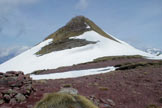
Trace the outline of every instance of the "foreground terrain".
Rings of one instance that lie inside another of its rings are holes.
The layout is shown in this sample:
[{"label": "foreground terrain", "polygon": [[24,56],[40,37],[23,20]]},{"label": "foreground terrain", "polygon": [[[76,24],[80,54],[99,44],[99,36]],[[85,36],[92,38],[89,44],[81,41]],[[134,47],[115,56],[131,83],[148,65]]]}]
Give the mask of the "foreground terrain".
[{"label": "foreground terrain", "polygon": [[116,59],[111,58],[103,58],[92,62],[81,64],[75,66],[69,67],[64,67],[54,70],[44,70],[42,74],[62,72],[69,70],[96,68],[108,66],[118,66],[118,70],[102,74],[88,76],[76,78],[61,79],[53,80],[37,80],[33,81],[33,88],[34,90],[28,98],[24,101],[13,105],[8,103],[5,103],[0,106],[2,108],[33,108],[36,102],[40,100],[45,93],[57,92],[62,88],[66,88],[71,87],[77,89],[81,95],[85,96],[92,101],[101,108],[162,108],[162,61],[157,61],[147,60],[140,57],[126,57],[120,58]]}]

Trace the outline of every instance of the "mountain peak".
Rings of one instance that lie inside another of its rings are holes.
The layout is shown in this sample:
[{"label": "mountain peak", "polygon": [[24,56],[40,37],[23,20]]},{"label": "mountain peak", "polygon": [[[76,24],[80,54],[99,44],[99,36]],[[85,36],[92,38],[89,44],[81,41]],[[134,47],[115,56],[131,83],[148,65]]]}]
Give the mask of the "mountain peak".
[{"label": "mountain peak", "polygon": [[110,39],[120,43],[120,42],[112,37],[106,33],[92,21],[89,19],[83,16],[77,16],[73,18],[66,24],[66,25],[62,27],[52,34],[48,36],[45,40],[50,39],[52,38],[56,44],[57,43],[58,43],[70,38],[71,37],[75,37],[80,35],[88,31],[92,31],[92,30],[96,32],[102,36],[103,36]]},{"label": "mountain peak", "polygon": [[64,40],[69,38],[70,37],[78,36],[82,34],[87,31],[89,31],[92,29],[88,28],[88,26],[86,22],[86,18],[83,16],[77,16],[73,18],[66,24],[66,25],[62,27],[52,34],[47,37],[46,39],[48,39],[53,38],[55,43],[58,43]]},{"label": "mountain peak", "polygon": [[87,29],[88,24],[87,26],[86,22],[86,18],[83,16],[77,16],[73,18],[65,25],[65,26],[69,27],[74,30],[83,29]]},{"label": "mountain peak", "polygon": [[122,41],[119,40],[112,37],[106,33],[93,22],[87,18],[83,16],[78,16],[73,18],[68,22],[68,23],[49,36],[43,41],[25,52],[6,62],[0,65],[0,71],[2,72],[15,70],[16,71],[23,71],[27,74],[32,72],[34,71],[48,69],[59,69],[60,67],[76,65],[77,64],[90,63],[88,62],[94,61],[95,63],[96,58],[100,58],[102,57],[103,59],[100,59],[100,61],[104,61],[104,59],[104,57],[111,56],[136,55],[139,55],[150,58],[155,59],[162,59],[162,56],[154,56],[145,52],[139,50]]},{"label": "mountain peak", "polygon": [[[99,34],[98,36],[104,37],[117,42],[120,43],[120,42],[106,33],[92,21],[89,19],[83,16],[77,16],[73,18],[66,24],[66,25],[60,28],[55,32],[47,37],[45,40],[52,39],[54,40],[50,43],[51,44],[45,46],[35,54],[38,55],[42,55],[56,51],[62,51],[60,50],[70,49],[83,46],[90,44],[96,44],[97,42],[98,41],[87,40],[88,37],[87,37],[83,39],[76,39],[76,37],[82,36],[83,34],[84,33],[90,31],[95,32]],[[91,37],[94,38],[96,37]],[[97,36],[96,38],[98,38]],[[74,38],[75,37],[75,40]]]}]

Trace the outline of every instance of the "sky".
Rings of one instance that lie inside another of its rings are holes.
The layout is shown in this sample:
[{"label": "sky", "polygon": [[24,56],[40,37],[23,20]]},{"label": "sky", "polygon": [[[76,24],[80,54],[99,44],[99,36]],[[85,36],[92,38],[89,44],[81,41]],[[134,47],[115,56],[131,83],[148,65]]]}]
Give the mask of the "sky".
[{"label": "sky", "polygon": [[162,5],[162,0],[0,0],[0,57],[4,56],[12,52],[12,51],[19,52],[29,48],[35,45],[40,42],[50,34],[54,32],[59,28],[63,26],[73,17],[80,15],[87,17],[93,21],[105,31],[119,39],[124,41],[132,45],[137,48],[141,49],[148,48],[157,48],[162,49]]}]

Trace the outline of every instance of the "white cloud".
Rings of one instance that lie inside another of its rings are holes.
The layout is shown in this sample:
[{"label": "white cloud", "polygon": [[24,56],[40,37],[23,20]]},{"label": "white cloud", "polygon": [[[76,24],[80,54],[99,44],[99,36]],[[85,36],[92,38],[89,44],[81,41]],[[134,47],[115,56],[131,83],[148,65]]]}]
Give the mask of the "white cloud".
[{"label": "white cloud", "polygon": [[0,48],[0,58],[1,58],[11,55],[11,54],[16,55],[17,55],[30,48],[27,46],[16,46],[9,48],[7,48],[3,49],[5,48]]},{"label": "white cloud", "polygon": [[88,0],[78,0],[80,1],[76,4],[76,8],[82,10],[86,9],[88,6]]}]

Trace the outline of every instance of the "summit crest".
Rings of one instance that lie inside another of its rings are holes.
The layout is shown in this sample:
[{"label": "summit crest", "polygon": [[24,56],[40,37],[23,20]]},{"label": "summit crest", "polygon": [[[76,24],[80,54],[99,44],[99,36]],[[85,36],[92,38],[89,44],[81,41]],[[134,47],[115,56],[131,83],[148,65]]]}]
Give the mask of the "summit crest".
[{"label": "summit crest", "polygon": [[78,36],[88,31],[94,31],[100,34],[100,35],[115,41],[118,42],[119,42],[119,41],[115,39],[106,33],[92,21],[89,19],[83,16],[77,16],[73,18],[72,18],[67,24],[59,29],[55,32],[50,35],[45,39],[49,39],[52,38],[55,40],[53,41],[57,43],[69,38],[69,37],[73,37]]}]

